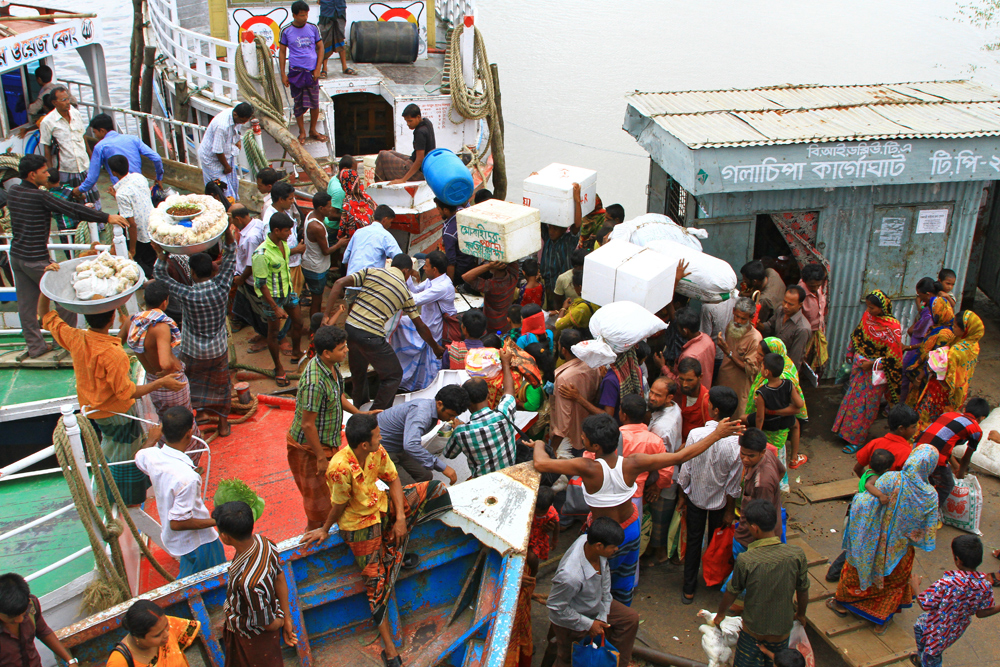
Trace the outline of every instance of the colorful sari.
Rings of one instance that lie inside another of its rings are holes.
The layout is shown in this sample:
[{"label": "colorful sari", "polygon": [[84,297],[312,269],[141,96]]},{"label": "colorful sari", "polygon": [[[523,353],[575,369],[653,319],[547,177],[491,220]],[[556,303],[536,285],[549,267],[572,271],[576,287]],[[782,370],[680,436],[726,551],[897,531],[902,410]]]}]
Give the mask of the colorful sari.
[{"label": "colorful sari", "polygon": [[350,238],[359,229],[370,225],[373,219],[373,215],[377,205],[374,201],[366,192],[364,187],[361,183],[357,174],[353,169],[344,169],[340,171],[339,178],[345,194],[342,211],[342,217],[338,236]]},{"label": "colorful sari", "polygon": [[[169,637],[166,643],[158,649],[156,656],[148,663],[143,663],[133,659],[134,667],[188,667],[188,662],[184,654],[184,650],[193,644],[200,630],[200,623],[197,621],[167,616]],[[120,652],[114,651],[107,660],[107,667],[128,667],[128,661]]]},{"label": "colorful sari", "polygon": [[[867,442],[868,430],[877,417],[881,399],[887,390],[890,404],[898,402],[901,376],[902,360],[901,325],[891,314],[891,301],[882,291],[876,290],[871,295],[879,301],[883,312],[883,316],[872,316],[866,311],[852,334],[848,358],[853,363],[847,392],[841,403],[832,431],[856,448]],[[886,384],[877,386],[872,383],[872,369],[862,369],[863,362],[881,358],[881,367],[886,379]]]},{"label": "colorful sari", "polygon": [[917,350],[906,351],[903,358],[903,373],[900,395],[911,407],[915,405],[925,385],[919,379],[930,352],[940,346],[950,344],[953,337],[952,330],[954,315],[952,304],[944,297],[932,297],[928,304],[922,311],[911,336],[911,344],[920,346]]},{"label": "colorful sari", "polygon": [[836,600],[857,615],[879,624],[885,623],[901,608],[910,604],[913,592],[910,583],[915,548],[933,552],[939,514],[938,495],[927,479],[937,465],[939,453],[932,445],[920,445],[914,449],[901,471],[884,473],[876,483],[877,488],[891,499],[885,507],[871,494],[856,494],[852,503],[843,545],[847,558],[836,594]]},{"label": "colorful sari", "polygon": [[[948,351],[948,363],[944,380],[938,380],[936,375],[932,370],[927,370],[927,382],[915,403],[919,419],[918,428],[919,433],[945,412],[961,411],[967,399],[969,386],[978,360],[979,350],[979,342],[985,333],[982,318],[970,311],[963,311],[961,324],[964,334],[962,338],[952,341]],[[947,333],[941,332],[941,339],[947,341]]]},{"label": "colorful sari", "polygon": [[[787,349],[784,342],[776,337],[768,337],[762,341],[769,353],[781,354],[784,360],[784,365],[781,378],[791,381],[800,395],[803,395],[801,388],[797,369],[787,353]],[[747,395],[746,408],[748,415],[755,409],[754,404],[751,399],[766,382],[761,372],[758,372]],[[796,415],[797,419],[804,420],[808,419],[807,408],[804,404],[800,412]]]}]

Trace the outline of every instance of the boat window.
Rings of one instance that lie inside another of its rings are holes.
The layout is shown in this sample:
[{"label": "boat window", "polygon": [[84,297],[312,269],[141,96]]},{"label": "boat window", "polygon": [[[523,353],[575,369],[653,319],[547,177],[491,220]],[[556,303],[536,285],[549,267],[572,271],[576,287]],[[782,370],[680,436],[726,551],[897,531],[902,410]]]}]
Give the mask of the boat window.
[{"label": "boat window", "polygon": [[379,95],[368,93],[345,93],[334,97],[334,132],[336,156],[377,154],[381,150],[394,150],[393,107]]},{"label": "boat window", "polygon": [[18,68],[0,75],[3,89],[7,126],[13,128],[21,125],[27,122],[27,102],[25,98],[24,87],[22,77],[22,69]]}]

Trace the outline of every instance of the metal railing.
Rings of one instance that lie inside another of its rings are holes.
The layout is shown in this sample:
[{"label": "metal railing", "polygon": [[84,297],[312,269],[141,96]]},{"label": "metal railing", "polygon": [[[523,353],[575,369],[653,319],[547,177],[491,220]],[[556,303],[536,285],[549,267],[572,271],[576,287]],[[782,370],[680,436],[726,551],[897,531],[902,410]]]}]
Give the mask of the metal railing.
[{"label": "metal railing", "polygon": [[[78,102],[78,106],[87,124],[98,113],[106,113],[112,116],[117,133],[142,137],[148,132],[150,147],[162,157],[198,166],[197,156],[201,141],[207,128],[199,125],[120,107],[105,106],[97,104],[93,85],[87,82],[63,79],[61,83],[65,83]],[[178,137],[182,138],[184,150],[179,150]]]},{"label": "metal railing", "polygon": [[[235,71],[235,59],[237,55],[238,44],[218,39],[181,27],[178,20],[176,2],[172,0],[149,0],[147,4],[150,23],[160,52],[179,75],[186,79],[203,95],[218,102],[230,105],[237,104],[237,83]],[[218,58],[216,52],[221,49],[225,52],[224,58]]]},{"label": "metal railing", "polygon": [[475,15],[475,5],[474,0],[435,0],[435,7],[437,15],[441,20],[452,25],[457,25],[462,22],[465,15]]},{"label": "metal railing", "polygon": [[[0,483],[40,475],[62,473],[61,467],[23,473],[18,472],[55,454],[54,446],[50,446],[0,469]],[[62,415],[73,458],[81,470],[93,467],[86,460],[81,435],[73,409],[65,405],[62,409]],[[0,534],[0,542],[25,533],[36,527],[58,518],[76,507],[72,502],[47,514],[28,521]],[[72,553],[23,577],[29,582],[69,564],[91,552],[91,547],[87,546]],[[204,453],[207,459],[205,474],[206,483],[210,476],[211,464],[211,449],[202,438],[193,438],[201,443],[202,447],[184,452],[187,454]],[[129,465],[133,460],[117,462],[109,462],[109,466]],[[154,422],[130,415],[124,415],[135,420],[149,424]],[[85,409],[80,412],[84,415],[97,411]],[[206,484],[202,484],[202,498],[205,494]],[[92,477],[91,486],[97,480]]]}]

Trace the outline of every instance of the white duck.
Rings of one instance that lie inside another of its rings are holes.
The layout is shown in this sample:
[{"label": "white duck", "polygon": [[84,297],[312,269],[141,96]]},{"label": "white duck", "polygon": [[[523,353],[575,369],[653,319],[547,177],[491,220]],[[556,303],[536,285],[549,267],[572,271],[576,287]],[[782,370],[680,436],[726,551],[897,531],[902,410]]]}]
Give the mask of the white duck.
[{"label": "white duck", "polygon": [[697,614],[705,623],[698,628],[703,635],[701,644],[709,660],[709,667],[721,667],[725,665],[731,665],[734,657],[734,651],[742,625],[742,619],[738,617],[726,616],[719,628],[714,625],[715,613],[707,610],[702,610]]}]

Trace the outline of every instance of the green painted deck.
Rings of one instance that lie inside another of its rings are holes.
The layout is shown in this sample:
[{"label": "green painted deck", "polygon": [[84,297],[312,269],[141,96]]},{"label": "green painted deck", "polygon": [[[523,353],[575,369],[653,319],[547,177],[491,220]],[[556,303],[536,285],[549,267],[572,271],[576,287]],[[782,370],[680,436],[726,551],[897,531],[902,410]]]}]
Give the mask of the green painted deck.
[{"label": "green painted deck", "polygon": [[[5,570],[27,575],[90,545],[75,508],[24,533],[0,542],[0,562]],[[61,475],[53,474],[0,484],[0,534],[54,511],[72,502],[66,483]],[[32,593],[39,596],[50,592],[89,572],[94,566],[93,556],[88,554],[64,566],[31,582]]]},{"label": "green painted deck", "polygon": [[24,340],[22,336],[4,335],[0,337],[0,404],[5,406],[75,395],[75,377],[72,368],[31,368],[27,366],[11,367],[2,362],[13,362],[14,358],[24,350]]}]

